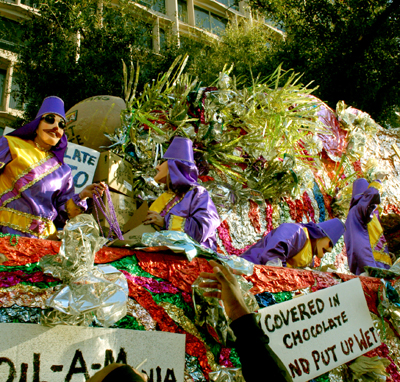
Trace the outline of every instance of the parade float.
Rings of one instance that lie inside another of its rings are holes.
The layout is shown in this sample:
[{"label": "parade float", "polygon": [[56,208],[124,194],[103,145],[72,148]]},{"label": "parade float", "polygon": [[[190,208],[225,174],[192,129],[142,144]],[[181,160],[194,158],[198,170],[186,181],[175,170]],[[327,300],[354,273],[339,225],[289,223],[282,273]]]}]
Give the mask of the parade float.
[{"label": "parade float", "polygon": [[[139,95],[136,89],[139,68],[124,67],[125,108],[120,108],[120,123],[104,132],[108,143],[102,147],[91,147],[117,156],[131,165],[132,176],[122,193],[129,193],[139,205],[155,200],[162,190],[153,180],[156,164],[174,136],[183,136],[193,140],[200,182],[210,193],[221,217],[221,224],[218,229],[218,257],[234,267],[245,268],[238,256],[268,232],[286,222],[322,222],[334,217],[346,220],[354,180],[363,177],[372,182],[378,173],[388,174],[383,186],[380,215],[389,249],[394,259],[400,256],[400,239],[398,235],[400,223],[399,197],[400,185],[400,131],[383,129],[366,113],[339,102],[335,111],[312,95],[312,89],[301,85],[299,75],[278,69],[267,79],[254,78],[252,86],[244,86],[224,68],[211,86],[206,87],[184,72],[186,58],[176,60],[169,71],[145,86]],[[86,275],[99,271],[96,267],[107,264],[126,276],[129,297],[123,317],[110,327],[115,328],[186,334],[184,381],[228,380],[240,381],[240,361],[231,342],[226,340],[226,322],[199,320],[200,304],[195,282],[200,272],[210,270],[207,260],[211,255],[194,245],[197,255],[173,252],[165,246],[174,247],[174,243],[147,240],[131,248],[106,246],[98,250],[93,245],[92,257],[85,258]],[[283,303],[356,280],[360,281],[373,325],[376,347],[366,340],[359,348],[364,356],[336,367],[332,361],[327,372],[316,377],[315,381],[385,380],[400,381],[399,270],[369,277],[358,277],[351,274],[348,268],[344,243],[343,239],[312,269],[292,269],[271,265],[256,265],[244,277],[246,286],[261,308]],[[65,240],[61,242],[7,236],[0,239],[0,251],[9,260],[1,265],[0,323],[27,323],[110,326],[103,313],[91,310],[89,314],[71,317],[67,311],[58,315],[54,296],[70,281],[68,257],[72,256],[75,265],[82,261],[65,243],[73,234],[68,227],[61,235]],[[38,379],[38,366],[11,365],[2,361],[10,370],[8,381],[16,380],[25,381],[33,369]],[[91,369],[74,358],[69,369],[69,379],[87,376]],[[66,114],[71,134],[79,128],[79,115],[74,107]],[[176,376],[153,369],[151,381],[173,381]],[[305,377],[307,368],[295,364],[291,370],[294,381]],[[94,140],[80,133],[81,145]],[[97,129],[94,125],[85,120],[86,129]],[[103,110],[105,126],[108,111],[118,106]],[[111,356],[104,361],[104,365],[110,362]]]}]

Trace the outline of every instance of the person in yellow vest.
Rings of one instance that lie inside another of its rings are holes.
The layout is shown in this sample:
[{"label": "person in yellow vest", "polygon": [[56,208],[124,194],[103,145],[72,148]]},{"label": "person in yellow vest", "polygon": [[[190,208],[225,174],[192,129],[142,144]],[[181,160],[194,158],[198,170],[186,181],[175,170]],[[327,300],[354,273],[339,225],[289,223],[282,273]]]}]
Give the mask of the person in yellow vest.
[{"label": "person in yellow vest", "polygon": [[388,269],[392,266],[392,261],[388,249],[387,244],[380,221],[377,207],[380,203],[380,195],[379,191],[382,186],[379,178],[370,184],[366,179],[360,178],[353,182],[352,198],[349,211],[346,222],[346,231],[344,238],[350,271],[355,274],[359,275],[365,272],[364,266]]},{"label": "person in yellow vest", "polygon": [[197,183],[198,171],[194,160],[192,140],[182,137],[175,137],[162,158],[166,160],[156,168],[159,170],[154,179],[158,182],[166,184],[167,190],[150,206],[148,214],[143,224],[155,224],[161,227],[162,229],[180,231],[184,232],[200,244],[215,251],[217,250],[216,230],[220,224],[220,219],[215,206],[207,190]]},{"label": "person in yellow vest", "polygon": [[243,253],[241,256],[251,262],[264,265],[269,264],[276,264],[276,260],[279,260],[283,267],[302,268],[312,265],[314,255],[321,259],[326,252],[331,252],[334,246],[345,231],[344,225],[337,217],[330,220],[316,224],[312,222],[306,224],[298,223],[285,223],[270,232],[255,244]]},{"label": "person in yellow vest", "polygon": [[86,198],[92,197],[94,193],[100,196],[105,188],[105,184],[93,184],[86,187],[79,194],[75,194],[73,181],[70,167],[64,163],[64,156],[67,146],[67,139],[64,133],[65,126],[65,117],[64,102],[58,97],[53,96],[45,98],[35,119],[27,124],[0,138],[0,234],[14,234],[36,238],[56,238],[56,225],[61,228],[67,219],[71,218],[85,211],[87,207]]}]

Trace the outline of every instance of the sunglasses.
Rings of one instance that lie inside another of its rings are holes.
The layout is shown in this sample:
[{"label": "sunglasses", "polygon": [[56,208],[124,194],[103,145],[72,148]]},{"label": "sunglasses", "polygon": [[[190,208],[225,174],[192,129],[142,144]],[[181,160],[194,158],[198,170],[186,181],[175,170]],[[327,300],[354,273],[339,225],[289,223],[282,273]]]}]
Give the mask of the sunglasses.
[{"label": "sunglasses", "polygon": [[[54,114],[49,114],[45,116],[40,119],[43,120],[48,124],[54,124],[54,123],[56,119],[54,118],[56,118]],[[64,120],[60,120],[58,123],[58,127],[62,129],[63,131],[66,127],[66,124]]]}]

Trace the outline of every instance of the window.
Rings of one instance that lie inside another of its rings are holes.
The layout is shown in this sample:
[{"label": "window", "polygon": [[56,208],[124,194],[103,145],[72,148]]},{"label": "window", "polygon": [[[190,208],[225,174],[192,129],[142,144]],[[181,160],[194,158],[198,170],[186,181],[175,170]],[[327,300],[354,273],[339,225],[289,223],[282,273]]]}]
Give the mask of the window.
[{"label": "window", "polygon": [[3,69],[0,69],[0,106],[3,106],[3,98],[6,85],[6,77],[7,71]]},{"label": "window", "polygon": [[178,0],[178,16],[179,20],[183,22],[188,23],[188,16],[187,5],[187,1],[185,0]]},{"label": "window", "polygon": [[223,4],[229,8],[232,9],[239,11],[238,0],[216,0],[219,2]]},{"label": "window", "polygon": [[15,47],[18,42],[22,32],[21,25],[17,22],[0,16],[0,48],[7,50],[14,51]]},{"label": "window", "polygon": [[195,15],[195,25],[201,28],[209,30],[216,34],[220,34],[226,27],[228,20],[202,8],[196,6],[194,7]]},{"label": "window", "polygon": [[209,14],[210,12],[196,6],[194,6],[195,18],[195,24],[196,26],[204,29],[211,30],[210,16]]},{"label": "window", "polygon": [[159,32],[160,46],[160,50],[162,50],[166,48],[166,35],[165,31],[161,28],[159,28]]},{"label": "window", "polygon": [[165,0],[139,0],[139,3],[151,9],[159,12],[164,14],[166,13],[165,4]]},{"label": "window", "polygon": [[153,40],[152,26],[148,24],[142,23],[142,24],[138,26],[137,35],[137,43],[143,47],[150,49],[154,48],[153,47],[153,45],[152,38]]},{"label": "window", "polygon": [[10,98],[9,107],[10,108],[19,110],[23,110],[23,104],[18,100],[16,94],[14,93],[19,91],[19,87],[17,83],[15,81],[15,77],[13,77],[12,81]]},{"label": "window", "polygon": [[38,6],[38,1],[32,0],[21,0],[21,4],[35,8],[38,8],[39,4]]}]

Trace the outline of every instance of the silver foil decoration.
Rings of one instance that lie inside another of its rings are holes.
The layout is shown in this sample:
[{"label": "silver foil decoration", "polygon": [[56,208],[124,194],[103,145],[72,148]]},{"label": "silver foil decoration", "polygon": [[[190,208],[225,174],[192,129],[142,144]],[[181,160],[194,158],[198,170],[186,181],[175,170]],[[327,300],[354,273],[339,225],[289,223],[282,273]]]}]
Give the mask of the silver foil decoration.
[{"label": "silver foil decoration", "polygon": [[125,276],[115,268],[109,265],[94,266],[94,255],[108,240],[99,235],[99,228],[92,215],[82,214],[68,221],[61,235],[62,243],[59,253],[55,256],[46,256],[41,259],[40,264],[44,272],[60,278],[64,284],[54,289],[57,291],[46,301],[46,306],[55,309],[45,314],[42,320],[42,325],[51,326],[59,324],[88,326],[94,319],[103,326],[109,327],[127,314],[128,285]]},{"label": "silver foil decoration", "polygon": [[0,323],[17,323],[15,322],[24,323],[33,323],[37,324],[40,323],[42,309],[39,308],[23,307],[17,305],[13,305],[13,306],[5,308],[0,308]]},{"label": "silver foil decoration", "polygon": [[378,306],[378,310],[382,315],[383,317],[387,317],[391,322],[398,332],[400,332],[400,296],[399,292],[400,286],[400,281],[396,281],[392,287],[390,282],[383,279],[380,281],[383,283],[384,287],[382,291],[380,302]]},{"label": "silver foil decoration", "polygon": [[254,263],[251,262],[241,257],[234,255],[229,256],[225,256],[220,254],[218,254],[219,259],[225,264],[231,268],[235,270],[240,272],[242,274],[249,276],[253,274],[254,272]]},{"label": "silver foil decoration", "polygon": [[[192,285],[192,296],[195,312],[195,321],[197,325],[202,326],[205,324],[213,330],[217,335],[221,344],[226,347],[228,341],[235,341],[236,337],[234,336],[233,332],[229,326],[230,320],[226,313],[223,303],[219,299],[204,296],[204,292],[212,291],[212,289],[199,287],[199,284],[206,279],[198,277]],[[251,313],[258,310],[259,306],[254,296],[250,291],[253,285],[251,282],[247,281],[241,276],[235,275],[239,284],[245,302]]]},{"label": "silver foil decoration", "polygon": [[220,370],[213,372],[209,373],[209,375],[210,381],[219,382],[245,382],[245,380],[242,374],[242,369],[240,368],[221,368]]},{"label": "silver foil decoration", "polygon": [[[217,256],[215,252],[207,248],[202,246],[196,242],[185,233],[184,232],[167,230],[163,230],[158,232],[152,233],[144,233],[142,236],[142,244],[148,247],[164,247],[169,249],[176,253],[184,253],[189,261],[193,260],[197,255],[202,255],[207,257],[216,258]],[[142,249],[147,250],[144,248],[135,248],[138,249]]]}]

